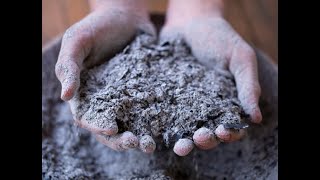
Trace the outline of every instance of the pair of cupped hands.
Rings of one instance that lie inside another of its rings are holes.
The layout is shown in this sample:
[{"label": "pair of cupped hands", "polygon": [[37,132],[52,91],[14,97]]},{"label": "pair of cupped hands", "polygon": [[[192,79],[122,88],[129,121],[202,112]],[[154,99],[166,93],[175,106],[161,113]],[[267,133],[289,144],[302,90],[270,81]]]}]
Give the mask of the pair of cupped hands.
[{"label": "pair of cupped hands", "polygon": [[[68,101],[71,108],[71,112],[76,105],[71,101],[80,84],[80,72],[85,68],[91,67],[113,55],[125,47],[136,34],[138,30],[156,36],[156,32],[147,12],[143,11],[130,10],[130,8],[98,8],[83,19],[72,26],[65,33],[62,40],[61,49],[55,69],[56,75],[61,83],[62,87],[61,97],[64,101]],[[260,88],[258,80],[256,56],[254,51],[240,36],[222,16],[218,15],[211,16],[195,16],[192,18],[182,18],[175,20],[167,18],[166,22],[161,31],[159,37],[160,41],[180,35],[191,48],[193,55],[203,64],[209,67],[219,67],[230,71],[234,76],[238,93],[238,97],[245,111],[250,117],[253,123],[257,123],[261,122],[262,118],[258,104],[260,93]],[[113,122],[109,127],[104,129],[88,123],[85,119],[74,119],[77,125],[90,131],[95,135],[98,141],[115,150],[120,151],[136,148],[140,149],[146,153],[152,153],[155,149],[155,143],[151,136],[143,136],[139,139],[137,136],[130,132],[118,133],[117,123]],[[238,140],[245,134],[245,130],[233,130],[227,129],[220,125],[214,131],[203,127],[197,130],[193,135],[192,139],[181,139],[176,142],[173,149],[177,155],[184,156],[191,152],[195,144],[199,149],[206,150],[211,149],[217,146],[221,142],[230,142]]]}]

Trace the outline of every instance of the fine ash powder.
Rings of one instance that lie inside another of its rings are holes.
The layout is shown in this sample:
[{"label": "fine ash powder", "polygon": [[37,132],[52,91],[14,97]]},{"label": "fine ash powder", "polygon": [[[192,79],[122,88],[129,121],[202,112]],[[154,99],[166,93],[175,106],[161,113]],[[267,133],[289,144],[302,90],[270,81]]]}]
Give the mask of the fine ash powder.
[{"label": "fine ash powder", "polygon": [[173,40],[157,43],[156,38],[145,34],[140,34],[120,53],[110,60],[100,65],[88,70],[84,70],[81,75],[81,85],[73,100],[78,105],[75,109],[75,115],[77,119],[85,120],[90,124],[92,123],[102,128],[110,126],[112,121],[116,121],[120,132],[130,131],[139,136],[148,134],[154,137],[160,137],[166,146],[169,146],[180,138],[191,138],[194,132],[201,127],[206,127],[214,131],[218,125],[223,124],[227,128],[237,129],[247,127],[243,121],[246,117],[238,99],[235,83],[232,74],[228,71],[214,68],[209,69],[197,62],[196,58],[192,54],[190,50],[181,38],[177,38]]},{"label": "fine ash powder", "polygon": [[[74,125],[68,103],[64,102],[60,99],[61,86],[55,74],[54,70],[60,47],[60,42],[53,46],[42,55],[42,171],[42,179],[47,180],[65,180],[74,179],[89,180],[93,179],[102,180],[164,180],[168,179],[183,180],[195,179],[208,180],[230,180],[234,179],[243,180],[252,179],[263,180],[268,179],[273,180],[277,179],[278,169],[278,94],[277,71],[273,65],[257,51],[257,58],[259,73],[259,80],[261,87],[261,93],[260,106],[263,118],[262,125],[257,126],[253,125],[248,130],[247,136],[239,141],[226,144],[222,143],[215,149],[208,151],[203,151],[196,148],[187,156],[183,157],[176,156],[171,148],[165,148],[156,151],[152,154],[146,154],[137,149],[121,152],[115,151],[98,142],[94,137],[91,132],[79,128]],[[131,45],[127,50],[133,51],[136,46]],[[163,45],[168,47],[168,49],[173,48],[172,45]],[[187,55],[180,54],[185,58]],[[120,126],[121,121],[117,120]],[[177,62],[182,62],[178,58]],[[215,103],[217,99],[213,98]],[[105,91],[101,88],[101,92]]]}]

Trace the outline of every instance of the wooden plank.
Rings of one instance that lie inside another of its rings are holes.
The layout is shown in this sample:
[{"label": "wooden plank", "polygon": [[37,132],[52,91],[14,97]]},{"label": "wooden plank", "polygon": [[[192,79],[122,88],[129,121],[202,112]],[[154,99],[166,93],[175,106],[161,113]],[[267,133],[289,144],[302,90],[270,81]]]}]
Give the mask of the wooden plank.
[{"label": "wooden plank", "polygon": [[42,4],[42,45],[51,40],[55,36],[64,30],[65,26],[65,24],[64,24],[61,12],[61,9],[58,2],[60,1],[56,0],[58,1],[45,0]]},{"label": "wooden plank", "polygon": [[[277,61],[277,47],[277,25],[278,9],[277,0],[258,0],[260,1],[252,0],[226,0],[226,18],[239,34],[248,42],[260,48]],[[43,45],[59,34],[63,33],[70,26],[81,19],[89,13],[89,6],[87,0],[42,0],[42,43]],[[147,1],[150,12],[165,13],[168,0],[151,0]]]},{"label": "wooden plank", "polygon": [[89,8],[87,0],[42,0],[42,45],[43,45],[59,34],[63,33],[66,29],[76,22],[83,18],[89,12]]},{"label": "wooden plank", "polygon": [[255,3],[254,4],[252,0],[243,0],[244,10],[247,16],[247,19],[251,22],[252,28],[252,33],[256,36],[256,40],[255,44],[264,51],[268,53],[272,58],[276,60],[276,51],[277,47],[276,46],[277,44],[275,40],[276,38],[276,33],[277,33],[275,25],[273,24],[272,17],[269,12],[261,1],[255,1]]},{"label": "wooden plank", "polygon": [[165,13],[167,8],[168,0],[148,0],[147,3],[148,8],[150,12],[159,13]]},{"label": "wooden plank", "polygon": [[82,19],[84,17],[89,13],[90,13],[89,5],[87,0],[65,0],[66,7],[67,11],[68,21],[68,25],[71,25]]},{"label": "wooden plank", "polygon": [[246,16],[246,15],[242,7],[242,1],[226,0],[225,11],[225,15],[226,19],[233,27],[243,38],[245,40],[249,43],[254,44],[256,43],[256,37],[253,32],[252,27]]}]

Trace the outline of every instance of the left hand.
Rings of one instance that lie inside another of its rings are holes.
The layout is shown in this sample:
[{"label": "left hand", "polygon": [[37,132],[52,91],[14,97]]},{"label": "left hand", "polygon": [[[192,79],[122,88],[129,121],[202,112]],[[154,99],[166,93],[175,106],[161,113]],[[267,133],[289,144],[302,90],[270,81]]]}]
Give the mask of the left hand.
[{"label": "left hand", "polygon": [[[160,34],[160,39],[174,38],[178,35],[182,36],[186,42],[191,48],[193,55],[203,64],[209,67],[221,68],[225,70],[229,70],[234,75],[238,93],[238,97],[246,113],[250,115],[252,122],[257,123],[261,123],[262,117],[258,104],[260,95],[260,87],[258,79],[257,64],[255,52],[240,36],[222,16],[208,16],[206,17],[196,18],[184,21],[185,22],[174,22],[166,23]],[[186,139],[181,139],[175,144],[174,149],[175,153],[181,156],[187,155],[193,148],[193,142],[199,149],[212,149],[218,145],[218,139],[225,142],[229,142],[238,140],[245,134],[244,130],[236,131],[229,130],[224,128],[223,125],[219,125],[213,134],[210,130],[204,127],[197,130],[193,136],[193,141]]]}]

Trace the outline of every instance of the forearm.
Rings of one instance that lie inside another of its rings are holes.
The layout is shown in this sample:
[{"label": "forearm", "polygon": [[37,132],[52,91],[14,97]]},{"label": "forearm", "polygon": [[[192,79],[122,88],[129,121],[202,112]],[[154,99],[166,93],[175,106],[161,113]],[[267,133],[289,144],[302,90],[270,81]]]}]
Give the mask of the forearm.
[{"label": "forearm", "polygon": [[118,8],[116,9],[122,9],[126,11],[128,11],[135,12],[140,14],[147,15],[148,13],[145,0],[89,0],[89,4],[91,9],[91,11],[102,10]]},{"label": "forearm", "polygon": [[174,24],[176,25],[181,24],[191,19],[195,18],[210,17],[219,16],[223,16],[224,4],[224,0],[170,0],[168,6],[166,23],[169,24]]}]

